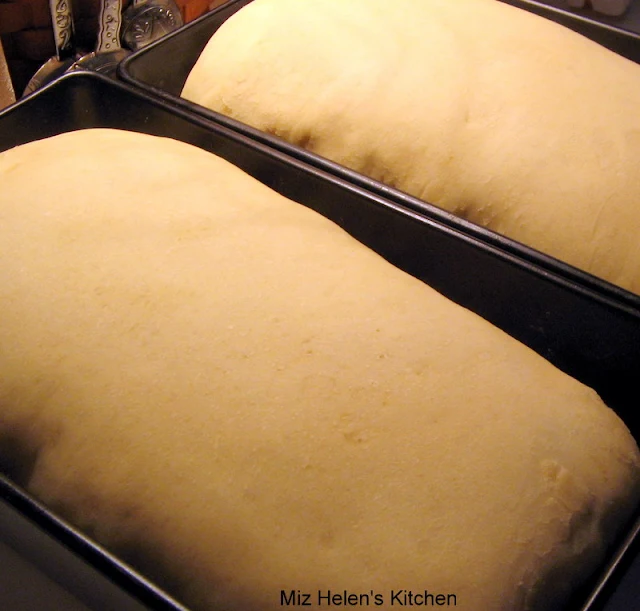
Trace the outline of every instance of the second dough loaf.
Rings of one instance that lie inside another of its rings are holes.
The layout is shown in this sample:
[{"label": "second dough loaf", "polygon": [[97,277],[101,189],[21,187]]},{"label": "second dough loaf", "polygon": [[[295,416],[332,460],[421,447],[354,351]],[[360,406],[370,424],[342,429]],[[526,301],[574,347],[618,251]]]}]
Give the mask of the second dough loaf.
[{"label": "second dough loaf", "polygon": [[640,66],[563,27],[495,0],[314,0],[255,0],[229,19],[211,39],[186,82],[182,96],[290,141],[510,237],[640,295],[640,83]]}]

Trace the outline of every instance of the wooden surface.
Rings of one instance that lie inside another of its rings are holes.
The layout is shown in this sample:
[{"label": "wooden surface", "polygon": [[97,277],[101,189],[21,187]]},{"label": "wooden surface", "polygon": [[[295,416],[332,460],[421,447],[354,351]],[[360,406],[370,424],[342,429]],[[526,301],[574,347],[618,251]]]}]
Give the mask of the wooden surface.
[{"label": "wooden surface", "polygon": [[0,40],[0,111],[4,108],[15,101],[15,94],[7,62],[4,53],[2,44]]}]

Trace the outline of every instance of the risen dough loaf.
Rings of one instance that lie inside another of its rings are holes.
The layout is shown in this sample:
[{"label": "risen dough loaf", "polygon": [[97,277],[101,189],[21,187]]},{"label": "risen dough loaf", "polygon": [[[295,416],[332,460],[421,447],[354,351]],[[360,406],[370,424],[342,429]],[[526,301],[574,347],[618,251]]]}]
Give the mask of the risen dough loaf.
[{"label": "risen dough loaf", "polygon": [[640,494],[640,456],[628,430],[591,390],[571,379],[518,342],[391,265],[319,215],[280,196],[217,157],[183,143],[135,134],[97,130],[72,133],[24,146],[0,155],[0,450],[5,466],[35,495],[198,609],[280,610],[282,589],[311,593],[316,609],[318,591],[380,594],[389,609],[391,589],[456,596],[457,608],[472,611],[550,609],[601,560],[604,547],[629,515]]},{"label": "risen dough loaf", "polygon": [[187,79],[182,96],[311,150],[640,294],[640,67],[561,26],[495,0],[255,0],[228,20],[212,38]]}]

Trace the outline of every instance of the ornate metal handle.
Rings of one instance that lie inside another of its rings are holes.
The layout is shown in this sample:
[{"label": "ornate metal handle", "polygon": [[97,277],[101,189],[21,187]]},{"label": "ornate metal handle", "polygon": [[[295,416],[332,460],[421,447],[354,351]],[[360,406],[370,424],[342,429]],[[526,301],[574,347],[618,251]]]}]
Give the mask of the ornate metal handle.
[{"label": "ornate metal handle", "polygon": [[183,20],[179,9],[174,0],[134,0],[125,11],[123,17],[123,29],[121,37],[124,45],[133,51],[138,50],[183,25]]},{"label": "ornate metal handle", "polygon": [[96,53],[115,51],[120,49],[120,32],[121,22],[122,0],[102,0],[97,44],[96,49]]},{"label": "ornate metal handle", "polygon": [[50,0],[49,4],[52,20],[55,47],[57,59],[62,60],[71,57],[75,52],[75,36],[71,0]]}]

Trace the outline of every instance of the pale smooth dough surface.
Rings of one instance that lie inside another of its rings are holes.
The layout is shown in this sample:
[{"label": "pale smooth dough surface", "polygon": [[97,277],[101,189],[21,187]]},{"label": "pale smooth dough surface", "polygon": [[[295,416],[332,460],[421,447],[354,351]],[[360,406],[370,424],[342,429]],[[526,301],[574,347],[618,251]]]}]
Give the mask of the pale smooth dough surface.
[{"label": "pale smooth dough surface", "polygon": [[378,594],[389,609],[393,590],[456,596],[456,608],[472,611],[550,609],[601,561],[604,547],[628,517],[640,496],[640,455],[628,430],[595,394],[504,333],[395,268],[321,216],[281,197],[216,156],[176,141],[117,131],[85,130],[34,143],[0,154],[0,457],[4,466],[32,493],[196,609],[259,611],[281,608],[281,590],[310,593],[316,605],[318,592]]},{"label": "pale smooth dough surface", "polygon": [[308,149],[507,236],[640,295],[640,67],[566,28],[495,0],[313,0],[254,0],[224,23],[205,48],[186,81],[182,96]]}]

